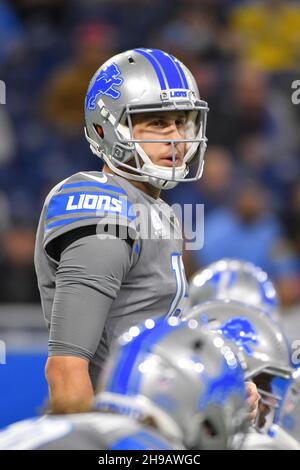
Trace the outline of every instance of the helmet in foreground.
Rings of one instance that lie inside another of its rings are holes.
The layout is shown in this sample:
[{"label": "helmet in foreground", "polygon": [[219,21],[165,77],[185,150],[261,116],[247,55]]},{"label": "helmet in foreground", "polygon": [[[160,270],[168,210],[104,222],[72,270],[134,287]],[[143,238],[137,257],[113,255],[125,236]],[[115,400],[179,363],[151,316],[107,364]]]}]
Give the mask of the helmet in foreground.
[{"label": "helmet in foreground", "polygon": [[232,448],[234,439],[242,440],[247,426],[245,403],[245,391],[243,371],[234,355],[228,346],[222,347],[225,341],[217,342],[215,336],[208,332],[204,332],[191,323],[182,323],[172,326],[176,319],[172,318],[167,321],[160,321],[155,324],[153,320],[146,320],[145,325],[134,327],[122,336],[118,346],[110,357],[102,380],[101,389],[103,393],[98,396],[97,408],[131,414],[136,417],[151,416],[168,437],[180,438],[188,449],[217,449]]}]

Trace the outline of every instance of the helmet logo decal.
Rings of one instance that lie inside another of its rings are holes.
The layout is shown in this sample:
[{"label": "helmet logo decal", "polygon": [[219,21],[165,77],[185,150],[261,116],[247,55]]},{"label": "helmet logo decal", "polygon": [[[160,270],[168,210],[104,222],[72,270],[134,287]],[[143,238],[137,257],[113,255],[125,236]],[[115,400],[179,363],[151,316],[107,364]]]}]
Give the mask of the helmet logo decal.
[{"label": "helmet logo decal", "polygon": [[117,65],[118,64],[113,63],[109,65],[104,69],[100,71],[88,93],[86,99],[86,108],[92,110],[96,109],[96,98],[100,95],[104,95],[108,96],[113,99],[118,99],[121,95],[120,91],[113,87],[119,86],[123,83],[123,79],[121,76],[121,72]]},{"label": "helmet logo decal", "polygon": [[228,320],[219,328],[225,338],[235,343],[239,346],[242,347],[246,354],[251,355],[253,354],[253,349],[250,347],[258,344],[257,334],[255,329],[253,325],[247,318],[243,317],[236,317]]},{"label": "helmet logo decal", "polygon": [[206,374],[202,374],[201,378],[205,384],[206,388],[199,401],[198,405],[200,410],[202,410],[211,403],[222,405],[224,405],[229,398],[233,395],[237,395],[244,399],[245,393],[243,383],[243,374],[240,367],[229,368],[226,360],[224,359],[222,364],[222,368],[218,376],[210,377]]}]

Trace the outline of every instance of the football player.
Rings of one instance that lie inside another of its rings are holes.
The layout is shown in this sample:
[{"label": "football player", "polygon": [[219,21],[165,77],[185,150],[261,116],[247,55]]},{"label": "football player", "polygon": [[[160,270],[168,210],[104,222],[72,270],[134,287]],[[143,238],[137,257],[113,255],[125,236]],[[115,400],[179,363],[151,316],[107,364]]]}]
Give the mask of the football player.
[{"label": "football player", "polygon": [[139,48],[115,55],[99,68],[90,82],[85,103],[85,134],[92,152],[103,161],[102,171],[96,172],[82,171],[57,184],[46,198],[38,227],[35,252],[35,264],[44,315],[49,331],[49,343],[46,373],[49,386],[51,408],[55,412],[77,412],[89,409],[95,384],[111,342],[125,330],[149,317],[166,316],[181,316],[181,302],[187,291],[182,256],[182,237],[179,223],[170,207],[160,197],[161,189],[171,189],[181,182],[194,181],[201,177],[206,146],[206,129],[207,103],[201,99],[194,78],[189,70],[173,56],[160,50]]}]

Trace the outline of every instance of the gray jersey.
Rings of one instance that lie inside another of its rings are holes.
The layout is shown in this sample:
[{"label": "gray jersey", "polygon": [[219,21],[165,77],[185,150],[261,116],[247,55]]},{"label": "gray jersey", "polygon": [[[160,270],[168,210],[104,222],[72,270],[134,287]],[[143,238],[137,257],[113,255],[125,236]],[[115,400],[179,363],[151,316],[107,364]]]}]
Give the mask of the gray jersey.
[{"label": "gray jersey", "polygon": [[[45,319],[50,331],[49,355],[77,355],[90,360],[90,375],[94,383],[112,341],[128,328],[149,318],[161,316],[180,315],[182,302],[187,293],[186,282],[182,260],[182,238],[179,223],[170,207],[160,199],[154,199],[135,187],[128,181],[118,176],[96,172],[81,172],[63,181],[52,190],[46,199],[42,212],[37,233],[35,256],[35,265]],[[97,235],[89,231],[85,237],[76,239],[63,251],[59,261],[52,254],[53,242],[66,234],[72,234],[79,230],[87,230],[96,227]],[[122,234],[114,237],[113,231],[117,225],[122,228]],[[112,236],[108,239],[103,239],[108,230]]]},{"label": "gray jersey", "polygon": [[181,443],[168,441],[152,428],[144,426],[131,418],[125,416],[95,412],[57,416],[46,416],[36,419],[29,419],[14,424],[0,432],[0,450],[114,450],[141,450],[184,449]]}]

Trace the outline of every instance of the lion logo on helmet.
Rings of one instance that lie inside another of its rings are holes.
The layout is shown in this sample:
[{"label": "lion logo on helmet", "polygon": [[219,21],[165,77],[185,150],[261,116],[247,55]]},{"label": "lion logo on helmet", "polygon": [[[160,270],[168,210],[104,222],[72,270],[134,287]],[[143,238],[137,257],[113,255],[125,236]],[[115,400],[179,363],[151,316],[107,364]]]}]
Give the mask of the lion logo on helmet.
[{"label": "lion logo on helmet", "polygon": [[87,94],[86,101],[86,108],[93,111],[96,107],[96,98],[100,95],[104,95],[108,96],[113,99],[118,99],[121,95],[120,91],[113,87],[119,86],[123,83],[123,79],[121,76],[121,72],[116,63],[111,63],[113,64],[108,65],[105,69],[101,70]]},{"label": "lion logo on helmet", "polygon": [[253,325],[247,318],[243,317],[236,317],[228,320],[219,328],[225,338],[243,348],[247,355],[253,355],[253,350],[251,346],[254,346],[258,344],[257,333]]}]

